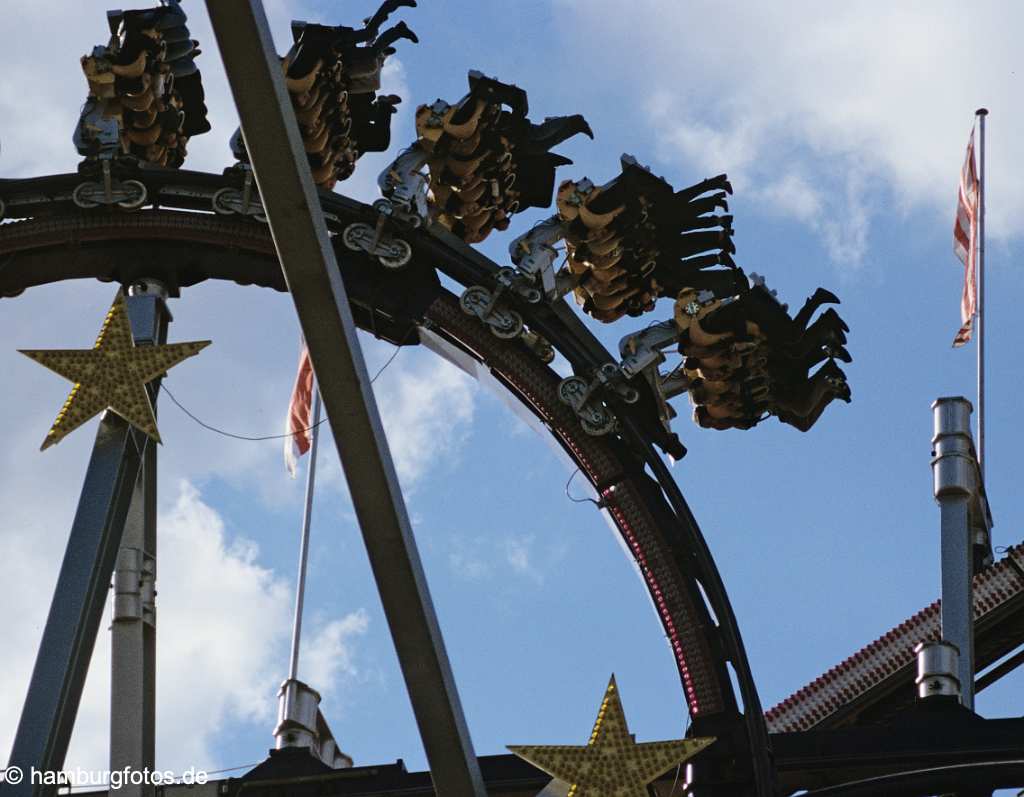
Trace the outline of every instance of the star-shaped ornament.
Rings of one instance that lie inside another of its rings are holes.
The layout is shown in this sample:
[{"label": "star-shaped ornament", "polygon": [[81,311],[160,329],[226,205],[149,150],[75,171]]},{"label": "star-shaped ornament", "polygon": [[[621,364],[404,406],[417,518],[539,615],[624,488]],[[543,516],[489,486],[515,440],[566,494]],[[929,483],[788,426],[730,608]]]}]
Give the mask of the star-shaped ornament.
[{"label": "star-shaped ornament", "polygon": [[182,361],[196,354],[211,341],[199,341],[135,347],[124,295],[118,292],[92,349],[76,350],[19,350],[24,354],[75,384],[41,446],[41,451],[61,441],[64,437],[102,411],[108,408],[156,441],[160,442],[153,407],[145,385]]},{"label": "star-shaped ornament", "polygon": [[637,743],[628,728],[613,674],[608,686],[589,741],[585,746],[552,745],[508,746],[510,751],[553,777],[571,784],[567,797],[648,797],[648,785],[658,777],[691,758],[715,741],[714,737],[659,742]]}]

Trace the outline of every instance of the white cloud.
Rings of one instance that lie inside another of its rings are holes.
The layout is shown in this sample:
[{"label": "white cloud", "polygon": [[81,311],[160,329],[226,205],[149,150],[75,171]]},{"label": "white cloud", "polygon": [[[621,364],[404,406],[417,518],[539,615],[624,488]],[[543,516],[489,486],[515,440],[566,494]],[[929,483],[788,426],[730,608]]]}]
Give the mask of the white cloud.
[{"label": "white cloud", "polygon": [[490,576],[491,566],[487,561],[475,552],[468,551],[463,543],[457,543],[458,547],[449,552],[448,560],[451,568],[457,575],[471,581],[481,581]]},{"label": "white cloud", "polygon": [[[158,764],[173,769],[216,762],[215,739],[224,725],[236,719],[265,719],[270,735],[277,684],[282,679],[291,616],[292,591],[288,583],[258,563],[258,547],[244,536],[229,535],[219,514],[205,503],[191,484],[182,481],[175,501],[161,514],[158,559]],[[75,478],[58,467],[50,485],[24,485],[20,497],[34,505],[34,521],[7,531],[0,539],[0,550],[10,567],[3,586],[4,636],[18,644],[8,644],[0,668],[0,750],[10,749],[57,568],[68,521],[63,510],[53,511],[43,496],[74,489]],[[91,769],[104,769],[108,753],[110,641],[108,607],[97,641],[66,764]],[[3,501],[15,500],[8,490],[18,488],[16,477],[5,485]]]},{"label": "white cloud", "polygon": [[448,564],[456,575],[469,581],[482,581],[490,578],[496,573],[506,573],[513,577],[526,578],[539,585],[543,584],[548,574],[568,553],[568,546],[562,541],[548,539],[538,544],[536,535],[532,533],[508,533],[500,536],[475,535],[453,535],[450,542],[451,548],[448,553]]},{"label": "white cloud", "polygon": [[804,223],[814,223],[822,211],[824,200],[820,193],[803,174],[790,172],[756,190],[757,194],[765,205],[770,209],[785,215],[790,215]]},{"label": "white cloud", "polygon": [[432,468],[449,466],[466,439],[474,413],[475,381],[447,361],[419,352],[400,355],[417,361],[405,368],[385,371],[375,384],[377,398],[399,477],[408,490]]},{"label": "white cloud", "polygon": [[229,535],[219,514],[204,502],[192,484],[182,481],[175,504],[160,517],[158,569],[158,637],[160,641],[158,659],[161,703],[158,707],[158,757],[173,769],[213,760],[216,739],[224,725],[239,719],[266,721],[269,737],[275,709],[274,697],[286,666],[286,646],[291,626],[292,586],[258,562],[259,547],[248,537]]},{"label": "white cloud", "polygon": [[538,567],[534,554],[534,534],[516,536],[510,535],[504,539],[504,548],[505,560],[514,572],[520,575],[527,576],[539,584],[544,581],[544,571]]},{"label": "white cloud", "polygon": [[637,0],[625,14],[616,0],[555,0],[565,30],[595,53],[630,52],[630,58],[591,66],[624,83],[622,92],[642,104],[659,140],[659,157],[711,174],[728,171],[738,192],[754,197],[772,211],[789,215],[820,233],[833,259],[852,264],[862,259],[873,209],[883,206],[923,207],[951,221],[958,175],[974,109],[985,103],[990,108],[989,165],[989,231],[998,238],[1019,235],[1024,208],[1024,186],[1011,176],[1024,155],[1024,138],[1010,133],[1024,126],[1016,73],[1019,57],[1013,37],[1005,34],[1024,25],[1024,6],[1007,1],[973,5],[969,13],[953,0],[893,4],[877,0],[853,4],[802,2],[745,5],[741,13],[723,13],[721,5],[704,0],[668,4],[654,0]]},{"label": "white cloud", "polygon": [[[219,764],[217,743],[225,728],[239,721],[264,722],[269,736],[273,727],[277,689],[285,673],[294,587],[259,562],[259,547],[245,536],[229,534],[220,515],[204,501],[194,486],[183,480],[175,500],[159,517],[157,751],[159,767],[175,770]],[[45,550],[59,546],[60,527],[44,523],[0,538],[0,551],[12,566],[4,590],[5,636],[20,643],[8,646],[0,666],[0,751],[9,750],[35,653],[35,644],[49,599],[50,584],[40,583],[36,573],[53,571],[55,564]],[[354,639],[366,632],[369,622],[367,611],[360,609],[328,623],[309,622],[301,675],[326,696],[360,675],[355,665]],[[66,765],[99,770],[105,768],[108,754],[110,641],[106,628],[109,604],[92,659]]]},{"label": "white cloud", "polygon": [[342,678],[348,682],[362,675],[356,665],[353,647],[353,639],[365,634],[369,627],[369,615],[365,609],[361,609],[321,625],[304,645],[300,655],[300,667],[301,679],[313,686],[326,698],[332,695]]}]

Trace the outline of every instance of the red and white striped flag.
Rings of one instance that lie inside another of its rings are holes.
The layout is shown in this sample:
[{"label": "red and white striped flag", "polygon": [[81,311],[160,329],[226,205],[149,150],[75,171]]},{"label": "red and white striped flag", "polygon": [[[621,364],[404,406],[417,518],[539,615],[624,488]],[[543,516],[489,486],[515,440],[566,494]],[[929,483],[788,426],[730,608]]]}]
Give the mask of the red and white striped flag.
[{"label": "red and white striped flag", "polygon": [[959,347],[968,342],[971,338],[977,298],[976,263],[976,232],[978,217],[979,181],[975,165],[974,146],[974,129],[972,128],[964,164],[962,168],[958,194],[957,212],[954,228],[953,251],[965,266],[965,279],[961,302],[962,326],[954,338],[953,347]]},{"label": "red and white striped flag", "polygon": [[286,436],[284,444],[284,456],[286,468],[292,477],[296,476],[298,458],[308,452],[311,446],[311,413],[314,375],[307,346],[303,344],[300,355],[298,369],[286,420]]}]

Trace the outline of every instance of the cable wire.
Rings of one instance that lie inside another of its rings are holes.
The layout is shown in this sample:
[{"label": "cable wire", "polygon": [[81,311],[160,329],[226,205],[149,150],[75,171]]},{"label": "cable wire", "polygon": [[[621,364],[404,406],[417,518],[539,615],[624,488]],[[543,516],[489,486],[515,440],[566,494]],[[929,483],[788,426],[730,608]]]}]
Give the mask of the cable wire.
[{"label": "cable wire", "polygon": [[603,504],[600,502],[592,498],[577,498],[572,496],[570,492],[570,485],[577,474],[581,472],[578,466],[570,476],[565,486],[565,494],[568,499],[574,503],[592,503],[600,509],[603,508]]},{"label": "cable wire", "polygon": [[165,383],[160,387],[169,397],[174,404],[191,419],[203,428],[229,438],[245,441],[262,441],[276,439],[282,439],[295,436],[310,431],[325,422],[326,418],[313,426],[298,430],[294,432],[281,434],[257,436],[249,436],[232,433],[213,426],[201,420],[180,403]]},{"label": "cable wire", "polygon": [[[312,430],[327,421],[327,417],[312,426],[289,433],[269,435],[253,436],[242,435],[227,431],[211,425],[200,419],[184,406],[167,386],[165,377],[161,387],[173,403],[192,420],[200,426],[217,434],[234,439],[253,442],[287,438],[296,436]],[[387,360],[370,380],[371,386],[380,375],[391,365],[403,347],[399,344]]]}]

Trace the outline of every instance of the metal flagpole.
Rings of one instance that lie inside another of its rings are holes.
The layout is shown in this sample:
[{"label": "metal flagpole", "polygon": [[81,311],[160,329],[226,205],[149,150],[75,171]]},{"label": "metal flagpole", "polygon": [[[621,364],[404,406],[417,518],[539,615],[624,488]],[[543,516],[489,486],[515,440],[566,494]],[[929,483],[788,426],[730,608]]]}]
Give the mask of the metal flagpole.
[{"label": "metal flagpole", "polygon": [[351,308],[337,263],[263,6],[260,0],[207,0],[206,5],[242,123],[242,131],[281,266],[304,333],[356,514],[437,793],[455,797],[487,795],[411,525],[356,334]]},{"label": "metal flagpole", "polygon": [[986,119],[988,112],[987,108],[979,108],[975,114],[980,118],[979,210],[978,241],[978,264],[976,277],[977,299],[976,317],[977,327],[977,396],[978,440],[977,451],[981,480],[984,485],[985,467],[985,373],[984,344],[984,295],[985,231],[985,141]]},{"label": "metal flagpole", "polygon": [[274,730],[276,748],[305,747],[318,756],[321,727],[319,708],[320,694],[297,678],[307,570],[309,541],[314,492],[321,407],[321,400],[318,386],[314,378],[312,389],[313,408],[311,430],[311,438],[300,546],[293,627],[288,674],[278,693],[278,722]]},{"label": "metal flagpole", "polygon": [[311,443],[305,493],[305,501],[300,546],[300,557],[298,575],[288,680],[297,680],[297,674],[308,557],[308,550],[315,479],[321,407],[321,401],[318,387],[314,380],[313,389],[313,408],[311,430]]}]

